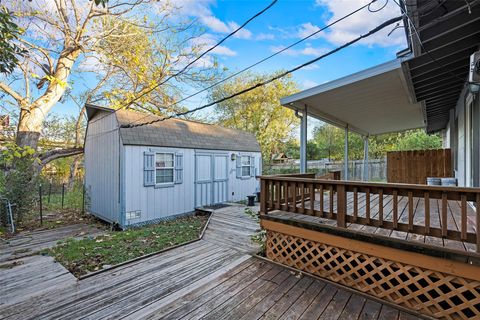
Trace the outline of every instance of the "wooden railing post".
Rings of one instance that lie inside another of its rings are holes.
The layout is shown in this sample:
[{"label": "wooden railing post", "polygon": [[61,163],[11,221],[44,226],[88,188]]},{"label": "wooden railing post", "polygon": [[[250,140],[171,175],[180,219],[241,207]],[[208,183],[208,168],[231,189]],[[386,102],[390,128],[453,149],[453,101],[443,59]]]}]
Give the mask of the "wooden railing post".
[{"label": "wooden railing post", "polygon": [[261,183],[260,181],[261,186],[260,193],[260,214],[267,214],[267,196],[268,198],[266,187],[266,183],[265,179],[261,178]]},{"label": "wooden railing post", "polygon": [[345,228],[346,226],[347,200],[346,202],[347,198],[346,190],[344,185],[338,185],[336,186],[337,198],[337,226],[340,227]]},{"label": "wooden railing post", "polygon": [[[260,214],[266,214],[270,211],[277,209],[295,214],[306,214],[336,220],[338,227],[345,228],[347,223],[351,223],[425,235],[476,244],[478,253],[480,250],[480,193],[478,189],[466,188],[440,187],[357,182],[329,181],[317,180],[309,177],[281,176],[277,177],[265,176],[260,178]],[[476,202],[476,216],[469,214],[469,201]],[[450,213],[457,219],[450,230],[448,223]],[[360,215],[360,192],[366,196],[362,201],[362,207],[365,213]],[[372,199],[372,195],[378,195],[378,203]],[[384,217],[384,212],[388,206],[388,216]],[[432,209],[434,214],[434,224],[432,223]],[[324,201],[329,202],[326,209]],[[435,209],[430,206],[435,203]],[[348,198],[348,192],[352,193]],[[378,205],[378,215],[376,210]]]},{"label": "wooden railing post", "polygon": [[480,194],[477,194],[476,197],[476,207],[475,205],[476,211],[476,249],[477,253],[480,253]]}]

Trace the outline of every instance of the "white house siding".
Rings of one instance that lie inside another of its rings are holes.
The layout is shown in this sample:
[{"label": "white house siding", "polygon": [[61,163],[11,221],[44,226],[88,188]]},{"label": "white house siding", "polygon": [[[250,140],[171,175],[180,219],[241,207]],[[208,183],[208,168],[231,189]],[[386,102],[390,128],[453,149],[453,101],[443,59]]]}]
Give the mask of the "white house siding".
[{"label": "white house siding", "polygon": [[[468,152],[474,152],[478,153],[480,137],[478,137],[478,127],[480,124],[478,120],[478,112],[480,111],[480,105],[478,97],[474,100],[474,113],[473,117],[477,120],[473,121],[474,131],[475,137],[473,137],[474,145],[472,150],[467,150],[467,132],[468,128],[466,122],[470,121],[469,116],[466,111],[466,101],[469,94],[465,89],[462,93],[454,111],[450,113],[450,118],[445,135],[449,137],[449,141],[443,146],[450,147],[454,152],[454,162],[455,176],[458,180],[458,186],[468,186],[469,184],[466,177],[467,171],[467,166],[470,166],[478,168],[479,164],[471,163],[467,162]],[[479,176],[474,179],[474,186],[478,187]],[[478,156],[475,161],[479,161]],[[479,175],[478,171],[475,175]]]},{"label": "white house siding", "polygon": [[[231,153],[253,156],[255,157],[255,167],[257,172],[261,172],[261,154],[254,152],[241,152],[185,149],[181,148],[174,148],[139,146],[126,145],[124,149],[125,155],[125,212],[141,211],[140,217],[135,219],[125,219],[125,226],[164,218],[175,215],[191,212],[195,210],[195,154],[228,154],[227,162],[228,182],[228,201],[235,201],[244,200],[247,195],[251,195],[258,190],[258,181],[253,177],[242,179],[236,178],[236,162],[231,160]],[[158,152],[179,152],[183,154],[183,182],[172,186],[157,188],[144,186],[143,173],[144,152],[151,150]],[[203,168],[200,175],[207,173],[210,168]],[[220,171],[224,168],[215,168]],[[222,171],[217,174],[222,175]]]},{"label": "white house siding", "polygon": [[87,169],[85,173],[85,180],[86,192],[89,203],[89,211],[107,221],[120,223],[119,184],[119,149],[120,143],[119,138],[117,121],[115,115],[103,112],[99,112],[90,120],[85,141],[85,166]]},{"label": "white house siding", "polygon": [[[135,224],[168,217],[169,216],[190,212],[194,210],[193,188],[194,170],[194,150],[190,149],[137,146],[132,146],[126,145],[125,150],[125,210],[127,213],[133,211],[140,211],[140,217],[135,219],[125,219],[125,225]],[[169,187],[145,187],[143,179],[143,163],[144,152],[151,150],[158,152],[181,152],[183,155],[183,182]]]}]

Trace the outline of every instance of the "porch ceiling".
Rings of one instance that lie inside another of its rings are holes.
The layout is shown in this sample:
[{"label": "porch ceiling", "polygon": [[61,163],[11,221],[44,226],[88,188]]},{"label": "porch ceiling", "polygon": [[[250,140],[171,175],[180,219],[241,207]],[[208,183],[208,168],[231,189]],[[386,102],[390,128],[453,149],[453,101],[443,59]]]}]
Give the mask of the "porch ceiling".
[{"label": "porch ceiling", "polygon": [[470,1],[443,1],[439,3],[425,0],[407,0],[407,9],[416,25],[415,29],[409,27],[409,31],[412,35],[410,39],[415,58],[404,62],[404,68],[410,75],[415,101],[422,102],[425,106],[425,115],[427,131],[432,132],[442,129],[447,125],[450,109],[454,108],[466,83],[469,67],[469,56],[480,48],[480,1],[476,0]]},{"label": "porch ceiling", "polygon": [[401,66],[401,60],[397,59],[351,75],[312,88],[281,99],[281,105],[295,110],[304,111],[306,106],[308,115],[340,127],[348,126],[350,130],[363,135],[376,135],[424,127],[421,103],[412,103]]}]

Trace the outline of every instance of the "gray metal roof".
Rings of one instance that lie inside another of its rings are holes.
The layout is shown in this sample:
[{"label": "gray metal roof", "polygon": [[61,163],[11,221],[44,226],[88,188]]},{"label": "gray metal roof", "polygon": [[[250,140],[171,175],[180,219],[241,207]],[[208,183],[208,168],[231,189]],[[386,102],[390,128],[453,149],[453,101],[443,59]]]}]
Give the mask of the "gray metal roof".
[{"label": "gray metal roof", "polygon": [[[479,0],[471,1],[444,1],[440,4],[434,1],[424,0],[407,0],[407,11],[416,25],[416,29],[409,27],[409,31],[412,35],[410,41],[415,57],[404,63],[404,67],[409,71],[413,91],[417,102],[421,102],[424,106],[428,133],[444,129],[449,119],[449,110],[455,107],[466,81],[469,68],[469,56],[480,48],[480,4]],[[422,43],[417,39],[417,31]]]},{"label": "gray metal roof", "polygon": [[[244,131],[226,128],[216,125],[178,119],[170,119],[142,126],[130,128],[120,128],[120,133],[123,145],[136,145],[201,149],[242,151],[261,152],[260,147],[254,135]],[[121,109],[116,111],[109,109],[114,112],[120,126],[135,123],[143,123],[162,118],[157,116],[134,111]],[[87,108],[95,108],[95,106],[88,105]],[[101,110],[105,111],[104,107]]]}]

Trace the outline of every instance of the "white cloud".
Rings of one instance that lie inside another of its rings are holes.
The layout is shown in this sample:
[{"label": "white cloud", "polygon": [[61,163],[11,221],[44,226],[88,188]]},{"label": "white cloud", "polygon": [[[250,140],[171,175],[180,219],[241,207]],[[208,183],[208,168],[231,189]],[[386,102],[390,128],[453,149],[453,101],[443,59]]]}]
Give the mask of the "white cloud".
[{"label": "white cloud", "polygon": [[255,38],[255,40],[272,40],[276,37],[272,34],[266,33],[262,33],[258,34]]},{"label": "white cloud", "polygon": [[302,70],[310,71],[311,70],[316,70],[320,68],[321,67],[317,64],[310,64],[312,65],[308,65],[302,68]]},{"label": "white cloud", "polygon": [[[200,46],[201,50],[205,50],[208,48],[213,46],[218,42],[214,35],[210,34],[203,34],[202,36],[195,38],[191,40],[192,45]],[[219,45],[221,46],[217,46],[213,51],[212,49],[211,53],[214,54],[226,56],[236,56],[237,54],[238,53],[229,48],[225,46]]]},{"label": "white cloud", "polygon": [[[289,48],[281,53],[287,55],[292,56],[298,56],[302,55],[307,56],[319,56],[327,52],[327,48],[317,48],[307,45],[305,48],[301,49],[297,49]],[[273,46],[271,47],[270,48],[271,52],[276,52],[284,49],[286,47],[284,46]]]},{"label": "white cloud", "polygon": [[[298,32],[298,37],[300,38],[304,38],[312,34],[320,29],[318,26],[311,24],[313,23],[308,22],[301,25],[300,26]],[[320,37],[320,34],[316,34],[316,35],[311,37],[310,39],[316,39]]]},{"label": "white cloud", "polygon": [[[217,2],[214,0],[205,0],[201,1],[195,0],[172,0],[174,7],[177,8],[178,12],[182,15],[198,18],[199,21],[213,32],[222,33],[229,33],[240,27],[235,21],[229,21],[225,22],[216,17],[211,10],[210,7]],[[248,39],[252,38],[252,33],[248,29],[244,28],[236,33],[233,37],[237,38]]]},{"label": "white cloud", "polygon": [[[377,12],[371,12],[365,9],[357,13],[323,32],[319,34],[326,38],[330,42],[337,45],[345,43],[369,31],[385,21],[401,14],[399,7],[392,1],[388,1],[385,8]],[[363,5],[369,3],[371,0],[316,0],[316,4],[325,8],[330,12],[331,16],[326,23],[326,25],[344,16]],[[395,25],[392,25],[369,37],[360,42],[367,45],[392,46],[397,46],[406,45],[405,35],[402,29],[398,29],[389,36],[388,35]],[[301,26],[299,30],[299,36],[302,31],[307,32],[316,26],[306,23]],[[371,9],[374,10],[380,9],[385,3],[385,1],[380,1],[372,4]]]},{"label": "white cloud", "polygon": [[327,49],[325,48],[316,48],[309,46],[308,46],[302,50],[301,51],[303,55],[318,56],[319,56],[327,52]]},{"label": "white cloud", "polygon": [[311,80],[307,80],[309,79],[305,80],[301,83],[302,88],[304,89],[308,89],[319,85],[318,83]]}]

